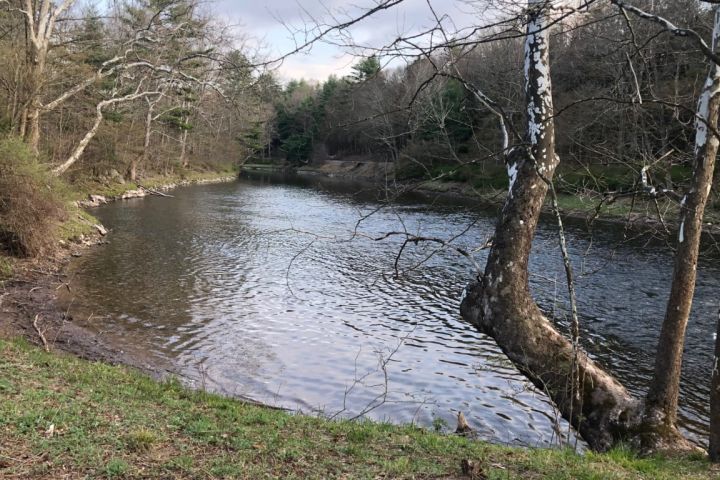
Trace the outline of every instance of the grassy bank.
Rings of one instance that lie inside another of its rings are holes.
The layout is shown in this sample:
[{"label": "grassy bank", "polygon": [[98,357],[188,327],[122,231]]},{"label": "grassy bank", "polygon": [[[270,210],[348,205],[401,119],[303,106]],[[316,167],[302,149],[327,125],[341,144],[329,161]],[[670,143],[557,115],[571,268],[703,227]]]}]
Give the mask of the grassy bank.
[{"label": "grassy bank", "polygon": [[121,196],[122,194],[132,190],[136,190],[141,186],[151,189],[157,189],[169,185],[175,185],[204,182],[229,177],[237,177],[237,170],[231,163],[213,170],[182,170],[174,173],[163,175],[157,174],[146,176],[136,182],[121,182],[110,179],[105,181],[92,177],[77,180],[73,182],[73,200],[86,200],[89,194],[105,196],[109,198]]},{"label": "grassy bank", "polygon": [[[48,223],[44,237],[48,240],[48,247],[34,257],[41,260],[55,253],[58,245],[68,246],[96,235],[98,220],[78,205],[79,201],[87,200],[90,195],[100,195],[109,199],[121,197],[126,192],[137,190],[142,186],[149,189],[159,189],[168,186],[207,182],[236,177],[238,172],[233,165],[229,164],[212,170],[184,170],[171,174],[146,176],[136,182],[126,182],[116,178],[101,179],[94,177],[79,178],[70,183],[49,177],[44,170],[33,171],[31,176],[24,172],[22,177],[32,180],[28,184],[48,185],[46,190],[62,213],[26,223],[15,222],[9,225],[8,231],[12,232],[25,230],[29,232]],[[3,246],[3,229],[8,223],[0,213],[0,283],[12,277],[15,266],[19,263],[27,263],[26,259],[20,260]],[[26,159],[27,155],[22,145],[12,141],[5,140],[0,142],[0,167],[6,163],[8,155],[3,156],[3,148],[7,149],[9,143],[15,150],[15,156],[32,167],[34,163]],[[21,218],[27,215],[25,210],[34,211],[38,209],[33,202],[27,201],[23,204],[28,208],[15,215]]]},{"label": "grassy bank", "polygon": [[[597,165],[586,167],[570,164],[560,164],[554,180],[560,211],[567,217],[582,220],[606,220],[616,223],[628,223],[640,228],[646,227],[661,229],[658,212],[660,212],[668,226],[678,226],[679,206],[677,202],[668,198],[659,198],[657,203],[652,199],[639,194],[635,197],[622,195],[608,202],[609,192],[627,192],[640,190],[638,183],[639,172],[624,166],[607,166]],[[416,164],[402,165],[394,170],[395,178],[406,188],[430,194],[448,194],[473,199],[486,206],[501,206],[507,193],[508,180],[506,168],[502,165],[487,162],[480,164],[437,164],[430,167],[422,167]],[[376,175],[363,176],[363,169],[357,166],[375,164],[369,159],[363,162],[349,161],[345,166],[340,162],[303,166],[300,171],[371,181],[384,177]],[[692,170],[686,166],[674,166],[666,171],[654,172],[653,180],[669,181],[675,185],[687,185]],[[709,201],[706,211],[706,223],[714,225],[720,224],[720,197],[714,195]],[[281,166],[281,165],[248,165],[249,170]],[[552,213],[551,199],[547,198],[544,210]]]},{"label": "grassy bank", "polygon": [[483,474],[474,478],[506,479],[511,478],[593,479],[614,478],[641,479],[716,478],[720,472],[701,458],[669,459],[658,458],[640,459],[621,449],[604,455],[591,454],[579,456],[567,451],[511,448],[490,445],[455,436],[442,435],[417,428],[365,422],[329,421],[250,405],[206,393],[190,391],[173,381],[161,383],[122,367],[114,367],[57,354],[48,354],[22,341],[0,341],[0,478],[49,478],[471,478],[462,473],[461,462],[466,459],[478,462]]},{"label": "grassy bank", "polygon": [[[679,205],[673,200],[666,198],[659,199],[657,205],[653,200],[639,196],[634,199],[630,197],[618,198],[611,202],[603,201],[604,195],[588,190],[584,191],[578,187],[575,193],[558,191],[558,205],[563,215],[570,217],[589,220],[600,219],[624,222],[628,221],[641,223],[645,220],[655,223],[658,218],[658,209],[662,214],[664,219],[669,225],[677,224],[679,215]],[[475,185],[464,182],[442,181],[428,181],[418,182],[419,190],[432,193],[455,194],[468,198],[473,198],[486,205],[503,205],[507,191],[507,179],[502,187],[489,185]],[[720,202],[709,202],[705,217],[706,223],[713,224],[720,224]],[[551,197],[547,196],[544,209],[547,213],[552,211]]]}]

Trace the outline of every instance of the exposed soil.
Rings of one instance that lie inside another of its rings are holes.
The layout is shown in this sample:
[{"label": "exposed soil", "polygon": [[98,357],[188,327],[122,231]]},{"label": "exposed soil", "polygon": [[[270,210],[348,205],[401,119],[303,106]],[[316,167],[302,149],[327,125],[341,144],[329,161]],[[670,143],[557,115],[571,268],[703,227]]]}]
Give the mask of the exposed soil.
[{"label": "exposed soil", "polygon": [[[63,307],[74,294],[67,274],[69,261],[75,256],[80,256],[90,248],[100,248],[104,241],[99,228],[92,238],[85,236],[76,242],[63,244],[56,254],[51,257],[15,261],[12,278],[0,282],[0,337],[9,339],[21,337],[39,346],[44,346],[39,330],[47,343],[50,350],[64,351],[88,360],[127,365],[141,370],[156,378],[162,377],[169,372],[166,365],[160,364],[142,351],[124,351],[94,332],[80,325]],[[143,189],[115,197],[103,198],[101,202],[82,202],[85,207],[117,200],[154,194],[152,190]],[[211,183],[234,180],[235,176],[215,179],[205,179],[198,181],[190,181],[158,187],[158,190],[165,191],[178,186],[193,183]]]},{"label": "exposed soil", "polygon": [[74,323],[72,318],[62,308],[58,299],[61,290],[70,290],[65,270],[72,255],[80,255],[84,249],[93,248],[100,240],[99,236],[92,241],[81,244],[72,244],[51,258],[18,261],[15,266],[15,275],[10,279],[0,284],[0,336],[7,338],[24,337],[34,344],[42,346],[43,342],[33,323],[37,318],[36,325],[45,338],[51,350],[62,350],[86,359],[112,363],[135,364],[129,356],[107,344],[100,338]]}]

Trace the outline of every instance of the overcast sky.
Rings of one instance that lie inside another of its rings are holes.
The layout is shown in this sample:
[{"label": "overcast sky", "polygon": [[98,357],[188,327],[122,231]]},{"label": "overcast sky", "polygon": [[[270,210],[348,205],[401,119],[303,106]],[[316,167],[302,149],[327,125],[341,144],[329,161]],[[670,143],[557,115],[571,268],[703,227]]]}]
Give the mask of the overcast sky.
[{"label": "overcast sky", "polygon": [[[223,17],[226,22],[238,26],[238,31],[262,42],[268,55],[275,56],[291,51],[295,46],[293,36],[281,22],[298,29],[311,24],[310,16],[328,24],[334,24],[329,12],[344,20],[373,5],[373,0],[275,0],[215,0],[212,9]],[[434,23],[426,0],[405,0],[402,4],[368,18],[351,29],[353,39],[359,43],[379,46],[403,33],[417,31]],[[347,74],[352,64],[357,61],[348,50],[319,41],[308,52],[295,55],[285,61],[279,70],[279,77],[286,81],[292,78],[302,78],[322,81],[332,74],[340,76]],[[439,15],[448,14],[459,27],[467,26],[475,15],[468,1],[434,0],[433,6]],[[297,40],[302,40],[302,36],[296,36]]]}]

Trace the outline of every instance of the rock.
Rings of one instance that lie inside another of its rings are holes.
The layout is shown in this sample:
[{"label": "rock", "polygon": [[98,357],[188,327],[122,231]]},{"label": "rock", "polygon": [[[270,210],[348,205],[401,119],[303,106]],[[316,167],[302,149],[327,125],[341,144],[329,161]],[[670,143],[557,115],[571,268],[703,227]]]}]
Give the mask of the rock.
[{"label": "rock", "polygon": [[124,193],[121,198],[124,199],[128,199],[145,197],[148,193],[144,190],[142,189],[139,189],[135,190],[130,190]]},{"label": "rock", "polygon": [[106,236],[108,233],[108,231],[103,225],[99,224],[95,224],[94,227],[98,232],[101,236]]},{"label": "rock", "polygon": [[480,463],[480,462],[467,459],[463,459],[461,462],[461,469],[464,475],[468,477],[473,480],[483,480],[487,478]]},{"label": "rock", "polygon": [[78,205],[82,207],[95,207],[109,202],[106,197],[99,195],[94,195],[92,194],[88,196],[88,200],[77,202]]}]

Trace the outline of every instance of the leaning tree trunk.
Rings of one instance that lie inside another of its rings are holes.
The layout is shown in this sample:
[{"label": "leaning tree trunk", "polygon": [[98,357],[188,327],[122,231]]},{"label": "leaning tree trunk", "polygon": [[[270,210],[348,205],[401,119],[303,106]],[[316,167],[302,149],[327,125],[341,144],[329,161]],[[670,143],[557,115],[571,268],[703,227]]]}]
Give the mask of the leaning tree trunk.
[{"label": "leaning tree trunk", "polygon": [[[696,124],[695,162],[690,188],[681,205],[679,234],[671,289],[656,354],[654,374],[646,400],[646,421],[651,425],[674,429],[677,416],[679,389],[685,334],[694,295],[697,263],[701,239],[704,213],[712,186],[719,141],[716,135],[720,105],[720,67],[712,63],[698,106]],[[720,31],[720,9],[717,9],[713,44],[715,49]]]},{"label": "leaning tree trunk", "polygon": [[[483,332],[494,338],[505,354],[533,383],[549,395],[561,413],[580,433],[593,449],[604,450],[614,446],[639,420],[639,404],[624,387],[560,334],[543,314],[531,296],[529,286],[528,261],[536,228],[548,189],[548,184],[559,162],[555,149],[553,111],[549,58],[549,35],[544,0],[529,0],[529,18],[525,47],[525,83],[528,127],[527,140],[529,148],[514,148],[506,160],[510,179],[510,189],[498,223],[484,275],[477,284],[470,287],[461,307],[463,317]],[[579,385],[573,383],[572,378],[578,379]]]},{"label": "leaning tree trunk", "polygon": [[[713,177],[720,140],[717,135],[718,117],[720,110],[720,66],[712,62],[697,108],[696,120],[695,163],[690,187],[681,204],[680,223],[671,290],[657,350],[653,379],[647,396],[645,416],[647,423],[674,430],[677,414],[680,381],[685,334],[693,300],[704,213],[713,184]],[[717,370],[717,360],[720,353],[720,340],[716,340],[715,357],[712,373],[710,436],[709,455],[714,461],[720,460],[720,381]],[[720,7],[716,7],[711,51],[718,52],[720,40]]]},{"label": "leaning tree trunk", "polygon": [[54,175],[59,176],[63,174],[74,164],[81,158],[85,150],[97,133],[103,121],[103,111],[106,107],[117,104],[133,101],[137,99],[153,95],[157,95],[160,92],[137,92],[121,97],[113,98],[99,102],[96,106],[96,117],[92,126],[78,144],[66,161],[52,170]]}]

